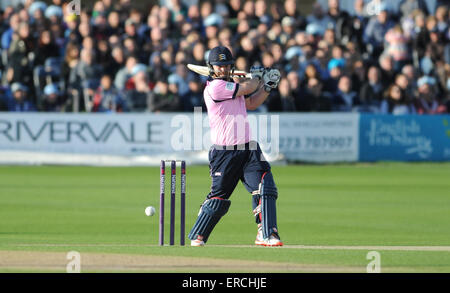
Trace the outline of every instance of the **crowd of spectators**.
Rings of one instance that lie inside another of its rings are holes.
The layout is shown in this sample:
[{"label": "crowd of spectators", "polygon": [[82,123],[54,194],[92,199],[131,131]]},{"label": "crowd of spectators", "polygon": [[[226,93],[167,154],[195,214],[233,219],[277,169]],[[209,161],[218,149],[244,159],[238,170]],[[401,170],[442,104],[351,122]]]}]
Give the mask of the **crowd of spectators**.
[{"label": "crowd of spectators", "polygon": [[133,7],[131,0],[99,0],[90,7],[81,6],[80,12],[63,0],[52,0],[52,4],[31,0],[24,0],[22,4],[6,7],[0,14],[1,57],[0,68],[0,111],[122,112],[192,111],[194,107],[204,107],[202,93],[206,78],[189,71],[185,65],[189,63],[203,65],[210,49],[218,45],[225,45],[232,51],[236,61],[236,69],[248,71],[252,65],[277,68],[283,73],[278,89],[273,91],[258,111],[283,112],[328,112],[332,111],[404,114],[434,114],[450,112],[450,17],[448,5],[439,2],[435,11],[428,11],[425,0],[403,0],[397,13],[391,12],[382,0],[354,0],[354,14],[340,10],[339,0],[329,0],[325,8],[319,1],[313,5],[311,13],[301,13],[296,0],[274,1],[270,4],[263,0],[232,0],[228,1],[166,0],[150,6],[145,10]]}]

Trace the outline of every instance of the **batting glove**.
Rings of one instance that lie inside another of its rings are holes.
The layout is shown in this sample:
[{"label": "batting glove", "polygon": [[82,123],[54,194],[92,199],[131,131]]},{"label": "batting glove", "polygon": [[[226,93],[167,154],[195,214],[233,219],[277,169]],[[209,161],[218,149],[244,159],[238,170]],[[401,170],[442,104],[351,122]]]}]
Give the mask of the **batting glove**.
[{"label": "batting glove", "polygon": [[268,69],[266,70],[265,70],[263,75],[264,89],[266,92],[270,92],[272,88],[273,89],[277,87],[281,77],[280,71],[276,69]]},{"label": "batting glove", "polygon": [[265,69],[264,67],[256,66],[252,66],[250,69],[250,73],[252,78],[259,77],[259,80],[263,80],[262,79]]}]

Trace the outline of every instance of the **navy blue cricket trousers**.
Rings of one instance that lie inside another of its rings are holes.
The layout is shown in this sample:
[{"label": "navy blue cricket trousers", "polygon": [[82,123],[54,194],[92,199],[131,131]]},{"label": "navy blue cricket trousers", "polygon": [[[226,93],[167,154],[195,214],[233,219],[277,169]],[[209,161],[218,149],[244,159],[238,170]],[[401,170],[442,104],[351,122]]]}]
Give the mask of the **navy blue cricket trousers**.
[{"label": "navy blue cricket trousers", "polygon": [[[214,145],[210,148],[209,155],[209,159],[210,175],[212,180],[210,192],[206,198],[212,198],[216,197],[224,199],[229,199],[240,180],[243,183],[248,192],[252,193],[258,190],[263,176],[265,181],[273,180],[270,164],[265,159],[258,143],[251,142],[243,145],[229,147]],[[254,209],[259,203],[259,196],[253,196],[252,204]]]}]

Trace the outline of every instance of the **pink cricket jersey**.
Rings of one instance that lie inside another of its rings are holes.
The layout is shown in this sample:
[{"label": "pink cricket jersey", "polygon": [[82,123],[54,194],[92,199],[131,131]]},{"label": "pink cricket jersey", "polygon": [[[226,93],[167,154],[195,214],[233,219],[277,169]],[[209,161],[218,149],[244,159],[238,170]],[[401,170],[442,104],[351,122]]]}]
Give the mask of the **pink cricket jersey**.
[{"label": "pink cricket jersey", "polygon": [[247,118],[247,113],[244,96],[236,96],[240,84],[219,79],[214,79],[207,82],[204,92],[204,98],[208,113],[209,123],[211,130],[211,140],[213,144],[225,146],[244,144],[250,141],[250,130]]}]

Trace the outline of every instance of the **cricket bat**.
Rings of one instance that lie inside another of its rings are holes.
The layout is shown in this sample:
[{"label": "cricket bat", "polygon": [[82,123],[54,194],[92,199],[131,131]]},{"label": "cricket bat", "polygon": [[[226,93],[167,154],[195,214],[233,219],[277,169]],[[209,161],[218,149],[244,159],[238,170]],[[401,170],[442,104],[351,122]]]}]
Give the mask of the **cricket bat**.
[{"label": "cricket bat", "polygon": [[[209,76],[209,70],[207,66],[203,66],[191,64],[187,64],[188,69],[189,69],[192,71],[204,76]],[[251,78],[251,74],[244,71],[235,70],[233,76],[234,77],[240,77]]]}]

